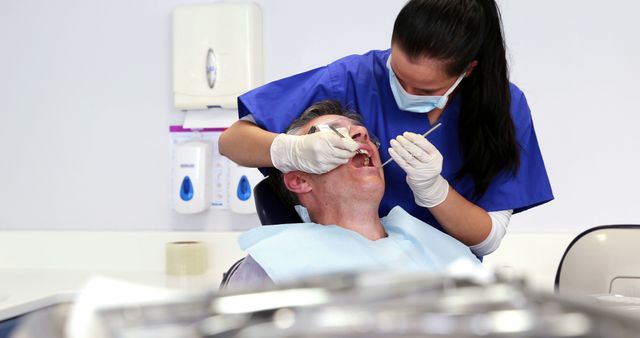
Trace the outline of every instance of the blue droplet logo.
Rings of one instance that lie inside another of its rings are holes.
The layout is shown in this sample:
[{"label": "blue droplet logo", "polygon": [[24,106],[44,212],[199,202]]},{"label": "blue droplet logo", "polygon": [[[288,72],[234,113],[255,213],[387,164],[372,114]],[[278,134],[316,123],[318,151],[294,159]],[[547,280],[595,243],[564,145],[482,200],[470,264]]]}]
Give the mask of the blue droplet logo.
[{"label": "blue droplet logo", "polygon": [[189,177],[190,176],[185,176],[185,177],[182,182],[180,192],[180,198],[184,201],[188,201],[192,199],[194,194],[193,189],[193,185]]},{"label": "blue droplet logo", "polygon": [[251,186],[248,179],[244,174],[240,179],[238,184],[237,191],[237,196],[239,200],[243,201],[247,201],[251,196]]}]

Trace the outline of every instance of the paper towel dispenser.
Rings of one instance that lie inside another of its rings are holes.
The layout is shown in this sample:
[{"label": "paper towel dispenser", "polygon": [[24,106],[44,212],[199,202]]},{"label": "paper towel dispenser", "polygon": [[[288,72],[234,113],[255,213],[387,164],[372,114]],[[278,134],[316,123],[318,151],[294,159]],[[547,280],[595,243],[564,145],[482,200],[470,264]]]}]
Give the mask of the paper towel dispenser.
[{"label": "paper towel dispenser", "polygon": [[262,38],[262,19],[260,7],[252,3],[217,3],[217,4],[177,7],[173,14],[173,41],[174,101],[176,108],[183,110],[204,109],[217,106],[230,109],[237,109],[237,96],[263,83]]}]

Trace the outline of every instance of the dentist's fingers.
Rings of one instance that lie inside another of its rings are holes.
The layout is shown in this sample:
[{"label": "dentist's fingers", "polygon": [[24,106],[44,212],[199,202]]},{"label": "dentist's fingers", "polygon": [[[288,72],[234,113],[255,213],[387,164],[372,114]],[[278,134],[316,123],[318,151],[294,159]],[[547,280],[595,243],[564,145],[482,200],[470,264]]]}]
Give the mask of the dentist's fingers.
[{"label": "dentist's fingers", "polygon": [[390,141],[390,144],[391,148],[389,148],[390,154],[392,149],[393,150],[395,154],[399,157],[405,162],[409,161],[409,160],[413,159],[413,155],[412,155],[395,139],[394,139]]},{"label": "dentist's fingers", "polygon": [[411,167],[415,167],[420,166],[422,162],[428,161],[428,155],[418,147],[414,145],[402,136],[398,136],[395,140],[391,140],[390,144],[397,154],[401,156]]},{"label": "dentist's fingers", "polygon": [[422,135],[410,132],[406,132],[402,134],[406,139],[410,141],[414,144],[419,147],[423,150],[430,155],[432,155],[438,152],[439,152],[437,148],[423,136]]},{"label": "dentist's fingers", "polygon": [[270,151],[271,158],[274,166],[284,173],[297,170],[315,174],[322,174],[334,169],[339,165],[346,163],[354,156],[359,146],[355,141],[350,138],[341,138],[332,131],[327,132],[319,132],[306,135],[297,135],[279,134],[274,140],[271,146]]},{"label": "dentist's fingers", "polygon": [[356,152],[355,151],[345,150],[337,148],[333,150],[333,156],[336,158],[343,160],[343,159],[347,161],[339,161],[343,163],[344,163],[355,156]]},{"label": "dentist's fingers", "polygon": [[401,144],[403,148],[415,158],[421,162],[428,162],[431,158],[430,154],[426,152],[423,148],[414,143],[414,142],[403,136],[398,136],[397,141]]},{"label": "dentist's fingers", "polygon": [[[351,138],[350,137],[347,137],[343,138],[339,138],[339,141],[336,141],[333,145],[334,147],[338,149],[342,149],[353,153],[354,152],[360,147],[360,144]],[[351,157],[353,157],[354,153]]]},{"label": "dentist's fingers", "polygon": [[390,145],[391,143],[391,148],[388,149],[390,155],[405,172],[410,172],[414,170],[417,165],[419,165],[419,161],[418,161],[408,152],[395,140],[391,140]]},{"label": "dentist's fingers", "polygon": [[396,152],[393,148],[389,148],[388,151],[389,154],[400,167],[404,169],[404,168],[408,166],[407,162],[405,161],[403,157]]}]

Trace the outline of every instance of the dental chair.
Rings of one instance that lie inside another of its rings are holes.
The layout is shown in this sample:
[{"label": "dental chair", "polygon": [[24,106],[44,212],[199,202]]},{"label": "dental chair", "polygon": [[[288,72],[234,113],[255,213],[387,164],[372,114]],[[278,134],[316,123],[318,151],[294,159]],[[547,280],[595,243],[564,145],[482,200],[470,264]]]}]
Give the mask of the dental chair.
[{"label": "dental chair", "polygon": [[284,199],[277,191],[274,180],[269,178],[273,175],[270,175],[265,178],[254,187],[254,199],[257,213],[262,225],[284,224],[293,223],[298,223],[302,222],[300,217],[293,207],[289,206],[283,199]]},{"label": "dental chair", "polygon": [[587,230],[578,235],[570,244],[566,250],[558,267],[555,279],[555,288],[557,294],[579,296],[596,295],[612,296],[640,297],[640,225],[609,225],[595,227]]},{"label": "dental chair", "polygon": [[[272,174],[266,177],[255,186],[253,190],[254,194],[254,200],[256,207],[256,211],[262,225],[273,225],[278,224],[299,223],[303,221],[293,207],[289,206],[284,197],[278,192],[273,178],[275,176]],[[244,260],[244,257],[237,261],[224,273],[219,289],[224,289],[227,285],[232,275]]]}]

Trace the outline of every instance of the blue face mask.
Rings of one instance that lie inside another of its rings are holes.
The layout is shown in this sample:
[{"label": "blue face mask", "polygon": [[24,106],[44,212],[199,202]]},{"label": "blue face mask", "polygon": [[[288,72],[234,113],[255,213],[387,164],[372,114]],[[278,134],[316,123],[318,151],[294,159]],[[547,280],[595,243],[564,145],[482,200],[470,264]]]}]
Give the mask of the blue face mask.
[{"label": "blue face mask", "polygon": [[456,81],[443,96],[424,96],[414,95],[407,93],[400,83],[391,67],[391,57],[388,57],[387,66],[389,72],[390,84],[392,92],[399,109],[406,111],[417,113],[427,113],[437,108],[443,109],[448,100],[448,96],[454,91],[466,74],[466,72],[460,75]]}]

